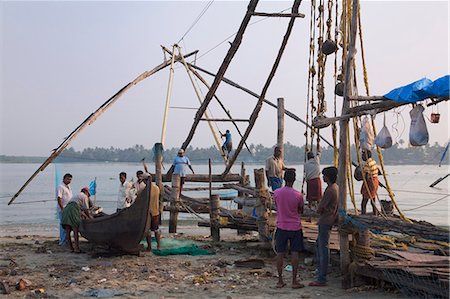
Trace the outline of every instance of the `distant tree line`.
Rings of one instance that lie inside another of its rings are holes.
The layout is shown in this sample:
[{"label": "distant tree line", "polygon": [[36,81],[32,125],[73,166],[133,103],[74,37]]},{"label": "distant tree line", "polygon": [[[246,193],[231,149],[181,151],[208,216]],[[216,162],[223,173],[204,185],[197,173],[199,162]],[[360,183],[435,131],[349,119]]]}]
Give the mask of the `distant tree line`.
[{"label": "distant tree line", "polygon": [[[144,158],[149,162],[154,161],[154,156],[153,149],[147,149],[140,145],[135,145],[133,147],[122,149],[112,147],[108,148],[87,148],[77,152],[74,148],[67,148],[55,161],[60,163],[71,162],[139,162]],[[382,150],[384,160],[386,164],[438,164],[446,147],[444,147],[436,143],[433,146],[427,145],[420,147],[401,147],[397,144],[388,149]],[[273,154],[273,147],[265,147],[259,143],[258,145],[250,144],[248,150],[244,147],[239,156],[237,162],[260,164]],[[222,158],[216,148],[212,146],[208,148],[195,148],[191,146],[186,150],[186,154],[194,164],[200,164],[207,163],[209,158],[214,162],[221,162]],[[305,156],[305,146],[300,147],[289,143],[285,143],[284,154],[286,164],[302,164]],[[37,157],[0,156],[0,162],[21,162],[25,163],[36,162],[43,162],[46,158]],[[321,164],[333,164],[333,147],[324,147],[322,150]],[[177,154],[178,148],[164,149],[163,156],[165,163],[171,163]],[[356,151],[353,145],[351,151],[353,159],[356,162]],[[449,152],[444,159],[443,164],[449,164]],[[374,149],[373,155],[377,161],[378,159]]]}]

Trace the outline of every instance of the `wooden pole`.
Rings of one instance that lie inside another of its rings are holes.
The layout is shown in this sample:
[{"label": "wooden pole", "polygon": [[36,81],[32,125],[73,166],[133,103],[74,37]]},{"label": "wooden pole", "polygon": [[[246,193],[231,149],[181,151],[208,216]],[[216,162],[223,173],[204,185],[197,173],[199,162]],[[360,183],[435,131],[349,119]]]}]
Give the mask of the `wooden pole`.
[{"label": "wooden pole", "polygon": [[211,200],[212,196],[212,166],[211,159],[208,159],[209,171],[209,197]]},{"label": "wooden pole", "polygon": [[[211,88],[209,84],[207,82],[192,66],[190,63],[187,64],[190,70],[209,90]],[[226,108],[216,95],[214,95],[214,97],[221,107],[229,119],[233,119],[228,109],[226,109]],[[242,139],[242,134],[239,128],[235,122],[233,121],[232,121],[234,126],[236,130]],[[251,153],[251,152],[247,144],[245,142],[245,145],[248,151]]]},{"label": "wooden pole", "polygon": [[[208,112],[205,110],[204,114],[205,118],[208,122],[208,125],[212,133],[214,139],[216,143],[217,148],[223,159],[226,164],[226,157],[224,151],[222,150],[221,141],[215,130],[213,126],[213,122],[210,119]],[[189,68],[185,60],[181,54],[180,49],[178,46],[176,46],[180,55],[182,64],[183,64],[193,87],[197,97],[200,104],[200,105],[203,103],[202,98],[197,88],[193,79]]]},{"label": "wooden pole", "polygon": [[[194,68],[192,64],[188,63],[185,60],[185,64],[189,69],[209,90],[211,87],[207,82]],[[233,119],[229,111],[223,104],[215,94],[213,96],[219,104],[220,105],[222,109],[229,118],[229,119]],[[242,134],[239,128],[236,123],[232,121],[235,128],[241,137],[242,139]],[[162,46],[163,50],[171,55],[173,54],[170,50],[165,47]],[[174,108],[183,109],[192,109],[197,110],[197,108],[177,107]],[[246,143],[245,145],[247,149],[250,153],[251,153],[250,149],[248,147]]]},{"label": "wooden pole", "polygon": [[[260,97],[261,96],[247,88],[240,85],[229,79],[223,76],[222,81],[231,86],[241,90],[254,97],[255,98],[259,99]],[[307,127],[313,129],[314,129],[312,126],[302,119],[290,111],[285,109],[285,114],[289,117],[301,123]],[[200,71],[214,77],[216,75],[209,71],[200,67],[199,66],[188,63],[188,65],[192,68]],[[274,108],[277,108],[277,105],[273,103],[266,99],[263,99],[263,102]],[[331,143],[318,133],[317,133],[320,138],[326,143],[333,148],[333,144]],[[243,137],[242,135],[241,133],[241,137]]]},{"label": "wooden pole", "polygon": [[268,220],[267,206],[269,201],[270,195],[268,191],[265,186],[266,186],[265,181],[265,172],[263,168],[259,169],[255,169],[254,172],[256,191],[257,195],[256,202],[256,207],[255,205],[256,210],[257,220],[256,219],[258,230],[259,236],[259,240],[262,241],[267,242],[269,233],[267,220]]},{"label": "wooden pole", "polygon": [[[241,174],[240,172],[241,177],[239,183],[241,186],[245,186],[246,184],[246,171],[244,162],[242,162],[241,165]],[[237,232],[238,235],[243,235],[247,234],[247,231],[245,230],[238,229]],[[238,196],[239,198],[243,198],[244,194],[243,192],[239,190],[238,192]],[[238,210],[242,210],[243,209],[243,205],[242,204],[238,204]]]},{"label": "wooden pole", "polygon": [[171,208],[169,222],[169,233],[176,233],[177,229],[178,212],[180,197],[179,198],[180,190],[180,175],[176,174],[175,174],[173,175],[172,176],[172,189],[170,206]]},{"label": "wooden pole", "polygon": [[199,119],[202,117],[219,86],[225,73],[228,68],[242,41],[243,36],[246,29],[250,21],[253,12],[254,12],[259,0],[251,0],[248,6],[246,14],[242,22],[233,42],[224,59],[207,94],[202,105],[199,108],[197,112],[195,117],[194,122],[190,131],[187,138],[182,145],[181,148],[185,150],[188,146],[193,137],[196,129],[199,123]]},{"label": "wooden pole", "polygon": [[[155,182],[158,187],[159,187],[160,193],[159,202],[160,212],[164,211],[163,210],[163,203],[164,191],[162,175],[162,171],[163,151],[163,147],[162,143],[155,143],[154,145],[155,169]],[[159,214],[162,215],[162,213]]]},{"label": "wooden pole", "polygon": [[[295,17],[292,17],[289,22],[281,45],[274,63],[268,77],[262,90],[261,94],[255,107],[250,117],[250,121],[249,125],[246,130],[243,137],[239,143],[233,155],[229,160],[227,165],[223,173],[224,176],[229,172],[232,166],[236,160],[239,154],[242,149],[244,143],[248,137],[251,131],[254,126],[259,113],[262,107],[263,101],[270,85],[274,77],[277,70],[288,41],[292,31],[295,20]],[[298,13],[299,5],[300,7],[301,0],[295,0],[292,7],[292,13]]]},{"label": "wooden pole", "polygon": [[210,228],[212,239],[215,243],[220,241],[220,227],[219,229],[220,223],[220,218],[219,214],[220,208],[220,196],[217,194],[215,194],[211,196],[210,207]]},{"label": "wooden pole", "polygon": [[[174,72],[175,55],[173,55],[172,56],[170,70],[169,75],[169,79],[167,91],[166,101],[163,119],[163,122],[161,136],[161,144],[165,145],[164,144],[166,131],[168,114],[170,101],[172,90],[172,84]],[[174,54],[175,49],[176,45],[173,45],[173,54]]]},{"label": "wooden pole", "polygon": [[50,164],[53,160],[57,158],[80,132],[85,128],[95,122],[100,115],[101,115],[109,108],[126,92],[141,81],[170,65],[169,61],[165,61],[151,70],[145,72],[141,74],[137,77],[131,82],[126,85],[110,98],[105,102],[94,112],[89,115],[76,129],[71,132],[57,148],[53,150],[51,154],[43,163],[32,175],[24,184],[19,190],[11,199],[8,203],[9,206],[20,194],[33,179]]},{"label": "wooden pole", "polygon": [[[349,158],[347,150],[347,141],[348,137],[347,133],[348,129],[348,119],[343,119],[339,121],[340,131],[338,170],[338,178],[337,182],[339,186],[339,210],[346,212],[347,206],[346,202],[347,196],[347,187],[346,183],[347,179],[347,165]],[[349,107],[349,103],[348,96],[352,94],[352,87],[353,61],[355,53],[355,47],[357,27],[357,17],[359,2],[359,0],[353,0],[352,15],[352,21],[350,29],[350,43],[349,50],[345,64],[344,97],[341,115],[345,115]],[[346,288],[350,287],[350,280],[348,268],[350,261],[349,248],[348,233],[343,229],[344,219],[343,215],[339,213],[339,225],[340,231],[339,235],[340,251],[340,267],[342,275],[342,287]]]},{"label": "wooden pole", "polygon": [[277,146],[280,148],[281,152],[281,160],[284,160],[284,114],[285,116],[284,109],[284,98],[278,98],[277,101],[277,117],[278,123],[277,121],[278,126],[277,135]]}]

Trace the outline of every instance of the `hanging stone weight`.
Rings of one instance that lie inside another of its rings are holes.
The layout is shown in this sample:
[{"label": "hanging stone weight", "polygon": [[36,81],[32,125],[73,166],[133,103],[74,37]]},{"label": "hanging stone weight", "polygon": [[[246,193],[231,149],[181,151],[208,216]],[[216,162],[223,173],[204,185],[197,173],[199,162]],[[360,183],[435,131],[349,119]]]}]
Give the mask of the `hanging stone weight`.
[{"label": "hanging stone weight", "polygon": [[331,124],[327,123],[324,123],[324,121],[328,118],[324,115],[322,114],[313,118],[312,125],[314,128],[321,129],[329,126]]},{"label": "hanging stone weight", "polygon": [[322,51],[325,55],[329,55],[337,51],[337,49],[338,49],[336,44],[333,40],[329,39],[328,39],[323,43],[322,47]]},{"label": "hanging stone weight", "polygon": [[344,83],[342,82],[338,82],[335,87],[335,94],[342,97],[344,94]]}]

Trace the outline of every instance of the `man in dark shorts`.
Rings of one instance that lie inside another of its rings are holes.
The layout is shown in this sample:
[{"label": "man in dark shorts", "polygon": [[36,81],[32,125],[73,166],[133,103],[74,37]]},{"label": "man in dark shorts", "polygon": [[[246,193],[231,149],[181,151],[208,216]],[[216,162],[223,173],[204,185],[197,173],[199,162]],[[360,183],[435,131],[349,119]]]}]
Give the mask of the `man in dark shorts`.
[{"label": "man in dark shorts", "polygon": [[292,288],[296,289],[304,287],[304,285],[298,282],[297,277],[299,260],[298,253],[303,250],[303,236],[300,215],[303,211],[304,202],[303,195],[293,187],[296,176],[295,170],[291,169],[287,169],[284,174],[285,186],[274,191],[274,196],[277,208],[276,229],[275,239],[276,243],[278,280],[276,287],[281,288],[285,286],[282,276],[283,270],[283,260],[288,248],[288,243],[290,243],[292,271]]},{"label": "man in dark shorts", "polygon": [[[160,245],[161,233],[159,227],[160,215],[159,204],[159,200],[160,192],[159,188],[155,183],[151,182],[150,208],[151,219],[150,226],[150,231],[147,233],[146,238],[148,246],[146,251],[151,251],[151,232],[154,232],[158,250],[160,249]],[[151,180],[151,175],[147,172],[142,176],[147,177]]]}]

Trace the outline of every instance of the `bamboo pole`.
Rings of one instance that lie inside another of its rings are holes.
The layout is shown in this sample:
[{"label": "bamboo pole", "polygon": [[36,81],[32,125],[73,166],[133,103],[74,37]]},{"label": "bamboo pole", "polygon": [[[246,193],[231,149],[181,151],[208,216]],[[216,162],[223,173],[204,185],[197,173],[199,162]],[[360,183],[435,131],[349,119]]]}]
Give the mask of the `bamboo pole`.
[{"label": "bamboo pole", "polygon": [[[212,88],[210,86],[204,78],[188,63],[188,66],[190,70],[208,89]],[[223,104],[221,100],[220,101],[216,94],[214,97],[221,107],[226,114],[229,118],[229,119],[233,119],[233,118],[230,113]],[[235,122],[233,121],[232,121],[234,126],[241,138],[242,138],[242,134],[239,128]],[[251,153],[251,152],[246,142],[245,145],[248,151]]]},{"label": "bamboo pole", "polygon": [[247,27],[250,20],[252,14],[255,10],[257,3],[258,5],[259,0],[250,0],[247,10],[246,14],[235,37],[231,47],[228,51],[210,88],[205,98],[203,104],[199,108],[197,112],[195,117],[194,122],[188,135],[181,148],[185,150],[189,144],[192,139],[200,119],[203,115],[213,96],[217,90],[221,82],[224,75],[230,64],[232,59],[236,53],[242,41],[243,35]]},{"label": "bamboo pole", "polygon": [[[88,116],[76,129],[71,132],[57,148],[53,149],[51,154],[43,163],[31,176],[11,199],[8,203],[9,206],[20,194],[33,179],[41,172],[57,157],[61,154],[64,150],[72,141],[82,130],[96,121],[96,119],[115,103],[123,94],[135,85],[148,77],[170,65],[169,61],[164,61],[164,62],[155,67],[151,70],[145,72],[141,74],[137,77],[131,82],[126,85],[110,98],[105,102],[95,111]],[[194,54],[190,53],[189,56]]]},{"label": "bamboo pole", "polygon": [[[344,119],[339,121],[340,130],[338,170],[339,200],[339,210],[346,213],[347,205],[347,192],[346,183],[347,177],[346,164],[348,160],[347,144],[348,134],[347,136],[348,123],[348,119]],[[355,47],[357,27],[357,15],[359,3],[359,0],[353,0],[352,21],[350,31],[350,42],[349,51],[345,63],[344,98],[341,115],[345,115],[349,107],[349,103],[348,96],[352,94],[352,69],[355,52]],[[340,250],[340,267],[343,277],[342,282],[342,286],[347,289],[350,285],[350,280],[348,268],[350,261],[349,249],[348,232],[343,231],[344,218],[343,214],[339,214],[339,224],[340,232],[339,236]]]},{"label": "bamboo pole", "polygon": [[[244,162],[241,162],[241,174],[240,172],[241,178],[239,182],[240,185],[243,186],[247,184],[246,179],[246,171]],[[237,231],[237,235],[244,235],[248,232],[246,230],[238,229]],[[244,194],[242,191],[238,190],[238,197],[241,198],[245,195]],[[238,204],[238,210],[242,210],[243,209],[243,205],[242,204]]]},{"label": "bamboo pole", "polygon": [[210,230],[212,239],[215,243],[220,241],[220,223],[219,225],[220,219],[220,196],[217,194],[211,196],[210,205]]},{"label": "bamboo pole", "polygon": [[[191,72],[208,88],[208,91],[211,87],[203,77],[193,68],[191,64],[186,62],[186,64]],[[213,96],[217,101],[223,110],[229,118],[229,119],[233,119],[229,111],[223,104],[215,94]],[[239,128],[236,123],[232,121],[234,126],[241,137],[242,139],[242,134]],[[162,46],[163,50],[171,55],[172,55],[172,52],[168,49],[166,47]],[[190,109],[199,110],[196,108],[176,107],[176,108],[183,109]],[[247,149],[250,153],[251,153],[250,149],[248,147],[246,143],[245,145]],[[200,119],[203,120],[205,119]]]},{"label": "bamboo pole", "polygon": [[172,189],[170,207],[171,208],[169,222],[169,233],[176,233],[177,229],[178,212],[180,197],[180,175],[176,174],[175,174],[173,175],[172,176]]},{"label": "bamboo pole", "polygon": [[277,122],[278,126],[277,135],[277,145],[279,149],[280,147],[281,153],[281,160],[284,160],[284,114],[285,116],[284,109],[284,98],[278,98],[277,101]]},{"label": "bamboo pole", "polygon": [[[155,163],[155,182],[156,184],[159,188],[160,192],[159,203],[160,210],[162,213],[163,207],[164,187],[163,185],[162,174],[163,149],[163,147],[162,143],[155,143],[154,147]],[[162,214],[161,212],[160,215]]]},{"label": "bamboo pole", "polygon": [[[255,124],[256,120],[261,109],[267,91],[270,85],[278,67],[290,36],[295,20],[293,16],[289,22],[288,26],[274,64],[263,88],[255,108],[252,113],[250,117],[250,121],[249,125],[246,130],[243,137],[240,142],[233,155],[229,160],[227,165],[223,173],[224,176],[229,172],[233,164],[237,158],[239,154],[242,149],[244,143],[248,137]],[[292,13],[298,13],[298,9],[301,3],[301,0],[295,0],[292,9]]]},{"label": "bamboo pole", "polygon": [[249,122],[249,120],[247,119],[216,119],[204,118],[200,118],[200,121],[204,121],[213,122],[211,121],[218,122]]},{"label": "bamboo pole", "polygon": [[[175,55],[172,55],[170,69],[169,74],[169,78],[167,90],[166,101],[163,119],[163,122],[161,136],[161,144],[164,145],[165,138],[167,125],[167,122],[169,107],[171,96],[172,90],[172,86],[174,71]],[[172,50],[173,54],[177,45],[173,45],[173,52]]]},{"label": "bamboo pole", "polygon": [[[260,98],[260,95],[244,87],[225,77],[224,78],[223,76],[222,81],[231,86],[241,90],[250,95],[258,99]],[[311,129],[315,129],[305,121],[290,111],[285,109],[285,114],[296,121],[297,121],[301,123]],[[214,77],[216,75],[207,70],[195,65],[188,63],[190,67],[200,71]],[[272,107],[277,109],[277,105],[273,103],[266,99],[263,99],[263,102],[267,104]],[[326,143],[333,148],[333,144],[331,143],[318,133],[317,133],[320,138]],[[241,136],[242,138],[242,133]]]},{"label": "bamboo pole", "polygon": [[[223,159],[226,164],[226,157],[221,145],[221,140],[214,129],[212,121],[211,121],[207,111],[205,110],[204,114],[205,118],[208,122],[208,125],[212,133],[214,139],[216,143],[217,148]],[[203,102],[200,94],[196,86],[191,73],[184,58],[181,55],[181,51],[179,47],[177,45],[178,52],[179,52],[181,57],[181,61],[185,68],[187,73],[195,92],[200,104],[200,106]]]},{"label": "bamboo pole", "polygon": [[265,181],[265,172],[263,168],[259,169],[255,169],[254,172],[256,191],[257,195],[256,200],[256,207],[255,205],[256,211],[257,219],[256,219],[260,241],[267,242],[268,240],[269,231],[267,222],[268,218],[267,207],[270,195],[268,191],[265,186],[266,186]]},{"label": "bamboo pole", "polygon": [[259,12],[255,12],[254,11],[253,16],[270,17],[285,17],[294,18],[292,17],[304,18],[305,16],[304,14],[300,13],[269,13]]}]

